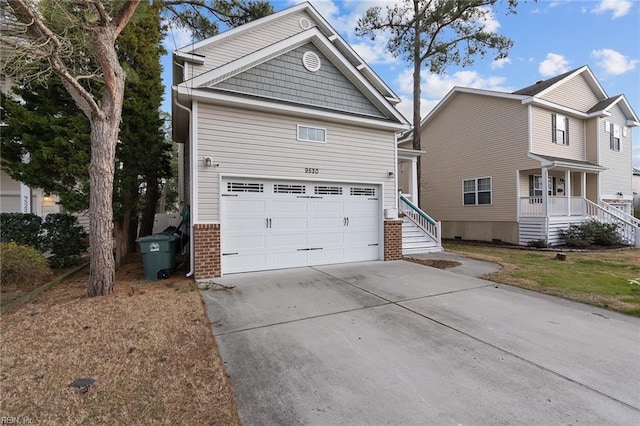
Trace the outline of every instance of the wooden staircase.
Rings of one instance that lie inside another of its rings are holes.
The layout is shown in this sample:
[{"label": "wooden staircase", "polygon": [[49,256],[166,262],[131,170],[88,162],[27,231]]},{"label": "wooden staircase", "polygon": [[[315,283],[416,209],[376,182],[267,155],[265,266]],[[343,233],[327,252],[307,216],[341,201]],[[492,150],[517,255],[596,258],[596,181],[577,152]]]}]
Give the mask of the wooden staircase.
[{"label": "wooden staircase", "polygon": [[399,209],[403,221],[402,228],[403,255],[434,252],[442,251],[441,238],[441,227],[440,222],[436,221],[421,210],[403,195],[399,194]]}]

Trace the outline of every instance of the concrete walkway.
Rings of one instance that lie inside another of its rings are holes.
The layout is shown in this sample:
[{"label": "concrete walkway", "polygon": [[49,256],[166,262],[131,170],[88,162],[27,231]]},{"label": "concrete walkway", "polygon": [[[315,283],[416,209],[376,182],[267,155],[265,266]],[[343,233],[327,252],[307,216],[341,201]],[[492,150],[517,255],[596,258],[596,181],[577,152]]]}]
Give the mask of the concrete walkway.
[{"label": "concrete walkway", "polygon": [[383,425],[511,424],[640,425],[640,319],[473,278],[404,261],[391,262],[371,262],[233,275],[219,279],[217,283],[234,288],[202,293],[222,355],[230,375],[244,425]]}]

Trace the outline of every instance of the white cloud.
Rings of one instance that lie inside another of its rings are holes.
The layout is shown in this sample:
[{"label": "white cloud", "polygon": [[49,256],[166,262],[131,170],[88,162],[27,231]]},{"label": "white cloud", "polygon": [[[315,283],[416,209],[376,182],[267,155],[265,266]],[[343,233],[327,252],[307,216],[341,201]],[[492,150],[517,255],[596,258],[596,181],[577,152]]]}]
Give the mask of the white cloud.
[{"label": "white cloud", "polygon": [[620,18],[628,13],[632,6],[632,2],[628,0],[602,0],[597,7],[592,10],[593,13],[598,14],[602,14],[612,12],[612,19]]},{"label": "white cloud", "polygon": [[482,13],[481,17],[478,21],[484,25],[484,30],[491,32],[497,32],[501,25],[496,18],[491,8],[482,7],[478,9],[480,9]]},{"label": "white cloud", "polygon": [[168,51],[170,51],[184,47],[192,43],[192,32],[185,28],[178,28],[174,25],[165,20],[164,20],[162,24],[167,25],[169,29],[167,35],[164,40],[163,44]]},{"label": "white cloud", "polygon": [[491,68],[494,69],[500,69],[504,68],[504,66],[511,63],[511,59],[507,57],[507,58],[498,59],[494,60],[491,64]]},{"label": "white cloud", "polygon": [[539,64],[538,70],[541,75],[545,77],[553,76],[564,73],[569,70],[569,61],[563,56],[558,54],[552,53],[548,53],[545,60]]},{"label": "white cloud", "polygon": [[631,59],[616,51],[611,49],[592,50],[591,56],[598,59],[597,65],[609,75],[619,75],[634,70],[640,61],[638,60]]}]

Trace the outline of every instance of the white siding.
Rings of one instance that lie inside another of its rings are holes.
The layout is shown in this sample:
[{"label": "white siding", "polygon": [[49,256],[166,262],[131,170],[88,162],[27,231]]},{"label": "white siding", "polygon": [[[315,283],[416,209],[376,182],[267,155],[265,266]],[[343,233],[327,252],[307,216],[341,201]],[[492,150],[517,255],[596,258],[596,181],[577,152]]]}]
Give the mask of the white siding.
[{"label": "white siding", "polygon": [[[198,196],[198,222],[210,223],[219,221],[219,186],[220,174],[232,174],[296,179],[335,180],[345,182],[367,182],[384,183],[383,207],[395,207],[395,191],[394,178],[387,177],[387,171],[395,171],[394,149],[395,137],[392,131],[376,130],[315,120],[303,119],[261,112],[198,103],[197,159],[210,156],[219,167],[205,167],[200,160],[196,165]],[[298,124],[327,129],[327,143],[304,142],[296,140]],[[317,168],[319,172],[315,174],[305,173],[305,168]]]},{"label": "white siding", "polygon": [[586,81],[582,74],[580,74],[570,79],[565,81],[558,87],[545,94],[542,99],[567,107],[584,112],[588,110],[602,99],[598,99]]},{"label": "white siding", "polygon": [[[628,129],[626,137],[622,135],[622,129],[620,140],[621,151],[614,151],[610,149],[610,133],[605,131],[604,119],[600,119],[599,131],[600,139],[600,164],[608,169],[600,173],[601,184],[600,187],[600,198],[608,199],[615,198],[618,192],[622,192],[625,198],[629,200],[632,195],[632,130]],[[612,116],[607,118],[606,121],[623,126],[627,119],[617,105],[610,109]]]},{"label": "white siding", "polygon": [[552,112],[535,106],[532,109],[532,153],[582,161],[586,160],[585,131],[584,120],[569,116],[569,145],[563,145],[552,142]]},{"label": "white siding", "polygon": [[199,75],[207,71],[214,69],[280,41],[297,34],[303,31],[299,24],[299,20],[304,17],[311,23],[311,27],[315,27],[316,25],[312,18],[305,12],[301,11],[271,22],[267,25],[261,25],[250,31],[245,31],[233,36],[225,38],[220,42],[206,45],[196,50],[195,53],[206,56],[204,65],[190,65],[189,70],[192,77]]}]

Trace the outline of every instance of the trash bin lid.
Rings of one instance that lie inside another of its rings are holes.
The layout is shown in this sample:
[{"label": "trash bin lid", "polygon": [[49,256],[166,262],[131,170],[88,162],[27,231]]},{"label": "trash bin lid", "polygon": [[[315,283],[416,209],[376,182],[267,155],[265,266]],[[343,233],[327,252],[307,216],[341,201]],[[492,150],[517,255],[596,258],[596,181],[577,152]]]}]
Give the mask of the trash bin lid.
[{"label": "trash bin lid", "polygon": [[152,235],[139,238],[135,241],[139,243],[142,242],[149,242],[168,241],[173,241],[177,239],[178,238],[172,235],[162,234],[155,234],[157,235]]}]

